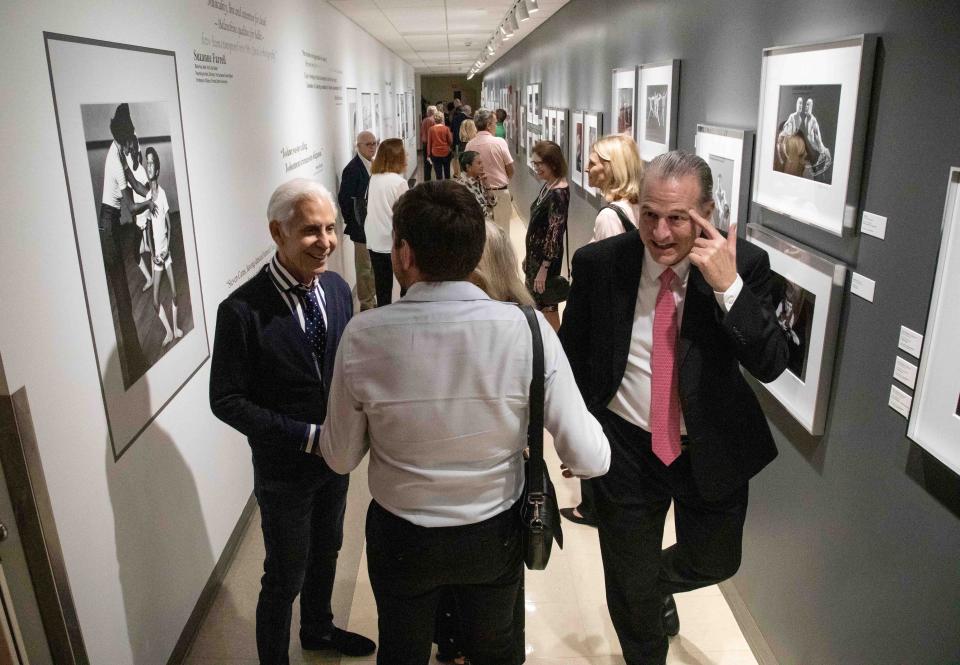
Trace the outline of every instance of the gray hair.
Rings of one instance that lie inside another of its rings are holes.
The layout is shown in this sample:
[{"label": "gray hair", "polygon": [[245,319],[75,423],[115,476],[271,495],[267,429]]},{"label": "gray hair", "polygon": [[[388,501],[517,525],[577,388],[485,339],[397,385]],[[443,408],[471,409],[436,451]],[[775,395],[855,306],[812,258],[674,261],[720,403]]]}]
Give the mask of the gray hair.
[{"label": "gray hair", "polygon": [[329,191],[321,184],[315,180],[304,178],[295,178],[280,185],[275,189],[269,200],[267,211],[267,221],[277,221],[287,228],[296,216],[298,206],[306,200],[326,201],[332,208],[335,216],[338,209],[335,200]]},{"label": "gray hair", "polygon": [[655,157],[646,168],[644,174],[644,183],[655,181],[673,179],[680,179],[690,176],[696,178],[700,185],[701,194],[700,199],[701,206],[712,200],[712,173],[708,164],[701,158],[694,154],[679,150],[674,150]]},{"label": "gray hair", "polygon": [[432,117],[437,111],[437,106],[435,105],[430,105],[426,107],[426,112],[424,116],[425,117]]},{"label": "gray hair", "polygon": [[478,108],[474,114],[473,118],[479,132],[480,131],[486,131],[491,121],[494,117],[493,112],[485,108]]},{"label": "gray hair", "polygon": [[464,114],[469,115],[472,113],[472,107],[469,105],[465,104],[461,106],[461,110]]}]

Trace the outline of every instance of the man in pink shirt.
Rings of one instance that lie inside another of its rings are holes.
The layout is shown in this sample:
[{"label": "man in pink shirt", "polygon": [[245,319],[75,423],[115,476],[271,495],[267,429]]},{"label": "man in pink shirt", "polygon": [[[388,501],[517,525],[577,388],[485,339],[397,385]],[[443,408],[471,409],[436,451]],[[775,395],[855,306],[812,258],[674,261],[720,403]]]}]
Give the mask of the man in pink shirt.
[{"label": "man in pink shirt", "polygon": [[423,158],[424,181],[431,181],[431,175],[432,167],[427,150],[427,137],[429,129],[435,124],[434,115],[437,110],[437,106],[428,106],[420,127],[420,135]]},{"label": "man in pink shirt", "polygon": [[486,185],[494,196],[496,201],[493,211],[494,220],[509,236],[510,222],[512,215],[512,197],[507,187],[514,173],[513,161],[505,139],[496,137],[494,133],[496,128],[496,116],[491,110],[480,108],[474,114],[474,121],[479,131],[477,135],[466,144],[466,151],[477,151],[483,160]]}]

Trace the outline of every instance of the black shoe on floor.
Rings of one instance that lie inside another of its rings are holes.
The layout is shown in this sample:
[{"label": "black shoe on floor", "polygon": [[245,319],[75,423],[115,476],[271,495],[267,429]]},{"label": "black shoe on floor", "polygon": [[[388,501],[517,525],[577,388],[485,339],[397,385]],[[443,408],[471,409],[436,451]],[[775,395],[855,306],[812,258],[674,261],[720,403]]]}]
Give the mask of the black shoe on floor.
[{"label": "black shoe on floor", "polygon": [[668,595],[664,600],[662,615],[662,623],[665,634],[669,637],[674,637],[679,633],[680,625],[676,604],[672,595]]},{"label": "black shoe on floor", "polygon": [[334,627],[332,632],[328,637],[320,638],[301,636],[301,647],[305,650],[329,650],[336,651],[345,656],[364,656],[372,654],[376,649],[376,644],[371,640],[361,635]]},{"label": "black shoe on floor", "polygon": [[578,513],[576,508],[561,508],[560,511],[561,515],[570,521],[575,523],[593,527],[597,526],[596,518],[588,517]]}]

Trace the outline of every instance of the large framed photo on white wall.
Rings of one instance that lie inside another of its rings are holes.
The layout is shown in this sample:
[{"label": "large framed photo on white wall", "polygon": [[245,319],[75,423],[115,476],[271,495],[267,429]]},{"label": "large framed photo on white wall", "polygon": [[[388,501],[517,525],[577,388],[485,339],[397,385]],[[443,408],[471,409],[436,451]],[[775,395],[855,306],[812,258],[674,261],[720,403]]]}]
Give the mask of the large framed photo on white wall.
[{"label": "large framed photo on white wall", "polygon": [[763,385],[811,435],[823,435],[827,415],[843,292],[847,270],[845,265],[757,224],[750,224],[747,230],[748,240],[767,252],[773,276],[773,301],[778,323],[788,339],[789,355],[787,368],[776,380]]},{"label": "large framed photo on white wall", "polygon": [[657,156],[676,148],[677,142],[677,133],[680,72],[680,60],[640,65],[638,77],[638,95],[639,117],[637,125],[637,140],[642,160],[648,162]]},{"label": "large framed photo on white wall", "polygon": [[714,226],[721,231],[727,231],[732,222],[742,225],[746,222],[748,210],[748,193],[750,180],[754,135],[753,131],[710,126],[698,123],[695,139],[695,153],[706,161],[710,167],[713,179],[713,196],[715,205],[713,219]]},{"label": "large framed photo on white wall", "polygon": [[914,395],[907,433],[910,437],[954,472],[960,475],[960,346],[957,342],[960,328],[960,298],[957,294],[957,287],[960,283],[960,167],[951,169],[942,229],[942,236],[933,293],[930,304],[916,390]]},{"label": "large framed photo on white wall", "polygon": [[634,139],[635,132],[637,73],[637,67],[612,70],[612,97],[611,110],[613,114],[611,122],[611,132],[626,135]]},{"label": "large framed photo on white wall", "polygon": [[175,52],[44,33],[64,167],[72,210],[73,226],[94,350],[114,457],[119,458],[210,356],[201,288],[180,107]]},{"label": "large framed photo on white wall", "polygon": [[832,41],[795,46],[767,48],[763,50],[757,146],[753,200],[765,208],[838,236],[854,227],[857,212],[876,40],[873,35],[860,35]]}]

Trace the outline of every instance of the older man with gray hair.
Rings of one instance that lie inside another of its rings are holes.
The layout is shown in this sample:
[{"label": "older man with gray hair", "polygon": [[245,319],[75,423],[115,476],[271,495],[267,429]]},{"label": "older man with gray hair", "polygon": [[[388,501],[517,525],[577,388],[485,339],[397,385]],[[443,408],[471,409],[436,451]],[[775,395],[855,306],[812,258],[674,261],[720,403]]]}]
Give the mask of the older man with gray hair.
[{"label": "older man with gray hair", "polygon": [[509,238],[510,222],[513,210],[512,199],[508,186],[514,172],[513,160],[506,141],[494,135],[496,130],[496,115],[488,109],[480,108],[474,113],[474,121],[478,130],[477,135],[467,143],[464,150],[478,152],[483,160],[485,183],[494,196],[496,201],[493,213],[495,223],[506,231]]},{"label": "older man with gray hair", "polygon": [[334,626],[331,601],[337,557],[341,544],[348,478],[335,473],[314,453],[325,416],[334,360],[341,335],[353,312],[351,290],[341,276],[327,270],[329,257],[336,248],[336,205],[329,191],[314,181],[300,178],[281,184],[271,196],[267,210],[268,229],[276,244],[276,254],[263,269],[219,305],[210,379],[210,406],[217,417],[246,436],[252,450],[255,495],[259,504],[266,557],[256,613],[256,637],[260,665],[288,665],[292,602],[300,594],[300,646],[306,650],[332,650],[348,656],[369,655],[376,645],[366,638]]}]

